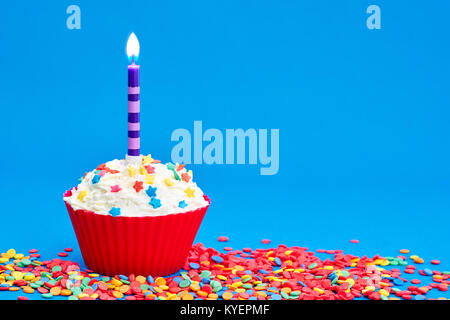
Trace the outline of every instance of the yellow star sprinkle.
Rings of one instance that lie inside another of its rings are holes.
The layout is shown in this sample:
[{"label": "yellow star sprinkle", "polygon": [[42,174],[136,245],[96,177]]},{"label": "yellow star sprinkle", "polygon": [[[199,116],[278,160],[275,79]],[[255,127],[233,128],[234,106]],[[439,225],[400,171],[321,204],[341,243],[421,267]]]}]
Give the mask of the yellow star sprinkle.
[{"label": "yellow star sprinkle", "polygon": [[169,187],[174,185],[174,182],[169,178],[167,178],[164,180],[166,185],[169,186]]},{"label": "yellow star sprinkle", "polygon": [[143,156],[142,161],[143,164],[149,164],[153,163],[154,159],[150,156],[152,155],[150,154],[147,156]]},{"label": "yellow star sprinkle", "polygon": [[191,198],[194,197],[195,190],[189,187],[184,191],[187,195],[187,196]]},{"label": "yellow star sprinkle", "polygon": [[147,174],[147,172],[144,166],[142,164],[139,169],[139,174],[143,175]]},{"label": "yellow star sprinkle", "polygon": [[153,184],[155,180],[155,176],[153,175],[146,175],[145,178],[145,183],[148,184],[153,185]]},{"label": "yellow star sprinkle", "polygon": [[130,177],[132,177],[136,174],[136,170],[133,166],[129,166],[127,169],[129,173]]},{"label": "yellow star sprinkle", "polygon": [[78,197],[77,196],[78,200],[83,201],[84,201],[84,197],[87,195],[87,191],[86,190],[80,191]]}]

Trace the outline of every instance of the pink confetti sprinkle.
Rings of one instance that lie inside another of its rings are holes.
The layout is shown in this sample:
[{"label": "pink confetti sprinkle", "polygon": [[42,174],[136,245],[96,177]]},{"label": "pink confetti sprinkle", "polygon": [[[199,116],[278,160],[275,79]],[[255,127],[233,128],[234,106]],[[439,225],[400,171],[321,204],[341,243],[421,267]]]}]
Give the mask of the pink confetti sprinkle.
[{"label": "pink confetti sprinkle", "polygon": [[351,243],[359,243],[359,240],[355,239],[350,240]]},{"label": "pink confetti sprinkle", "polygon": [[61,252],[57,254],[59,255],[58,256],[62,257],[66,257],[69,255],[65,252]]},{"label": "pink confetti sprinkle", "polygon": [[35,253],[39,251],[36,249],[31,249],[30,248],[29,253]]},{"label": "pink confetti sprinkle", "polygon": [[219,236],[218,239],[218,241],[222,242],[226,242],[230,239],[228,237],[224,236]]},{"label": "pink confetti sprinkle", "polygon": [[261,242],[264,244],[268,244],[272,241],[269,239],[263,239]]},{"label": "pink confetti sprinkle", "polygon": [[223,249],[226,251],[231,251],[234,250],[230,247],[224,247]]}]

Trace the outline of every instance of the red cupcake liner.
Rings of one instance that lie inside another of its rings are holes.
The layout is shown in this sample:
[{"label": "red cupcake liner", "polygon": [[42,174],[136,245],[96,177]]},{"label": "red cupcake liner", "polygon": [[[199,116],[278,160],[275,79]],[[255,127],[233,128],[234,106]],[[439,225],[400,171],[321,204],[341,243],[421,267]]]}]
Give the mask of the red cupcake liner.
[{"label": "red cupcake liner", "polygon": [[[185,262],[203,218],[210,204],[209,197],[203,196],[209,205],[192,211],[161,216],[133,217],[102,215],[86,210],[75,210],[65,201],[85,264],[89,269],[104,275],[130,274],[160,276],[172,274],[181,269]],[[67,191],[64,196],[70,196],[72,191]]]}]

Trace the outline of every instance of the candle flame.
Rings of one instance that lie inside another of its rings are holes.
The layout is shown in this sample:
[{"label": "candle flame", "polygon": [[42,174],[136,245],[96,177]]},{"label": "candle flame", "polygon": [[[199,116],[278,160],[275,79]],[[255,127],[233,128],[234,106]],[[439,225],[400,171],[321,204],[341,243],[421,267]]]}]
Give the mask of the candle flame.
[{"label": "candle flame", "polygon": [[126,51],[129,58],[133,58],[134,57],[136,59],[138,57],[140,49],[139,42],[135,34],[134,33],[130,33],[132,34],[130,35],[127,43],[127,47]]}]

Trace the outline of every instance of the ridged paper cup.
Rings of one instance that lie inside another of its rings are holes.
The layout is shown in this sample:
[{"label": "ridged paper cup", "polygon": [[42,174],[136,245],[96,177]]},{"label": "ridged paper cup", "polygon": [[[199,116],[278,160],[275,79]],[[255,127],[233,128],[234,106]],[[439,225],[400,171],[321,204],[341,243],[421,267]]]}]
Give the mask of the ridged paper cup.
[{"label": "ridged paper cup", "polygon": [[[203,196],[208,203],[205,207],[186,212],[170,214],[162,216],[156,216],[134,217],[102,215],[86,210],[75,210],[66,202],[66,204],[85,264],[89,269],[104,275],[130,274],[160,276],[168,275],[176,272],[183,267],[200,225],[210,203],[209,197]],[[71,191],[66,191],[65,197],[71,195]]]}]

